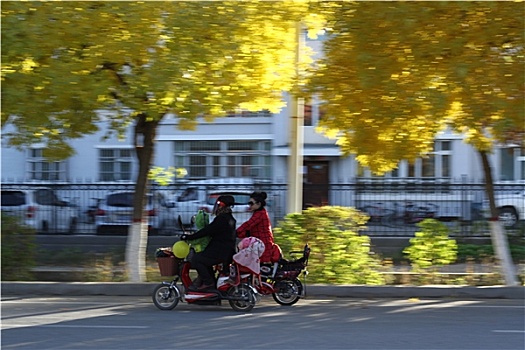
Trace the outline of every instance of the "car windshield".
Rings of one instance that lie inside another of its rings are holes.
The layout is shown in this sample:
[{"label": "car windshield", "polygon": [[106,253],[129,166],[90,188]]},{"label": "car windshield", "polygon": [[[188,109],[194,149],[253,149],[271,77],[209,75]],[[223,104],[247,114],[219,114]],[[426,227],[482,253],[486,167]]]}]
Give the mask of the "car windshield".
[{"label": "car windshield", "polygon": [[54,206],[61,205],[62,203],[59,199],[58,197],[53,190],[47,189],[37,189],[34,196],[36,203],[37,203],[41,205],[49,205]]},{"label": "car windshield", "polygon": [[[134,193],[130,192],[128,193],[117,193],[108,195],[107,200],[107,205],[111,206],[120,207],[133,207],[133,203]],[[152,197],[148,195],[148,205],[151,205],[152,201]]]},{"label": "car windshield", "polygon": [[4,206],[18,206],[26,204],[26,197],[23,191],[2,191],[1,194],[1,205]]},{"label": "car windshield", "polygon": [[198,192],[196,188],[192,187],[184,190],[184,192],[177,198],[178,202],[182,202],[193,201],[198,200]]}]

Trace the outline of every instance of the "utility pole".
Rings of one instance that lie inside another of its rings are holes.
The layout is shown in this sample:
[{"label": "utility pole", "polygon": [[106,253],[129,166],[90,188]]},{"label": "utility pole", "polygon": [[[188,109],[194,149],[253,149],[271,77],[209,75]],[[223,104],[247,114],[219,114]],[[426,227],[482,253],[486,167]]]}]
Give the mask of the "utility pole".
[{"label": "utility pole", "polygon": [[[288,170],[287,213],[299,213],[302,211],[303,191],[303,155],[304,133],[303,129],[304,123],[304,99],[292,94],[291,98],[290,119],[290,155],[288,161]],[[299,21],[296,25],[296,74],[299,81],[300,75],[300,63],[305,40],[302,25]]]}]

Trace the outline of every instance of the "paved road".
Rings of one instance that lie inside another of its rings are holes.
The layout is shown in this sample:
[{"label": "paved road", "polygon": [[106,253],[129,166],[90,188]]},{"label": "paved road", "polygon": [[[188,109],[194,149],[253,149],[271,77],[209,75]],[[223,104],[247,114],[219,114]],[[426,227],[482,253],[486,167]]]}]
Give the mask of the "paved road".
[{"label": "paved road", "polygon": [[172,311],[158,311],[148,297],[87,296],[81,297],[30,297],[2,296],[2,349],[76,350],[81,349],[273,349],[283,350],[292,349],[364,349],[369,350],[390,349],[395,350],[430,349],[523,350],[525,346],[524,300],[403,299],[308,298],[291,307],[281,307],[267,297],[248,314],[235,312],[226,304],[222,306],[203,306],[180,304]]}]

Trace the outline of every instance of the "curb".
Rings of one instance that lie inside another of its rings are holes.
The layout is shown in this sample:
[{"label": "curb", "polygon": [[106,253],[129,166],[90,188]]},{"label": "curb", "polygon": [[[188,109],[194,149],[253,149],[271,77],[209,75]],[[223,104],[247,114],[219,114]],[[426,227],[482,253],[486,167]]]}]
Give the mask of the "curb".
[{"label": "curb", "polygon": [[[313,284],[306,286],[306,296],[320,296],[354,298],[463,298],[486,299],[525,299],[525,286],[490,286],[482,287],[441,285],[423,286],[374,286],[352,285],[331,285]],[[1,282],[1,296],[54,295],[81,296],[151,296],[157,283],[102,282]]]}]

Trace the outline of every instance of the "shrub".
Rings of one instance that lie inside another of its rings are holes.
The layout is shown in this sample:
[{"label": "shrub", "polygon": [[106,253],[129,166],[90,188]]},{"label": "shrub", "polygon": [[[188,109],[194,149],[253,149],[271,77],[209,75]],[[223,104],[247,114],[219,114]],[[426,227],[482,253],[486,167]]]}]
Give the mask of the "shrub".
[{"label": "shrub", "polygon": [[382,267],[378,258],[371,254],[369,237],[359,235],[360,231],[366,229],[365,224],[368,218],[365,214],[353,208],[336,206],[311,207],[298,214],[288,214],[274,229],[275,242],[280,245],[286,258],[286,253],[292,251],[301,251],[306,242],[310,245],[311,251],[308,269],[310,278],[317,283],[348,284],[384,284],[385,280],[381,273]]},{"label": "shrub", "polygon": [[[494,250],[492,245],[482,244],[484,245],[472,244],[458,244],[458,261],[463,262],[472,259],[477,262],[481,262],[483,260],[490,259],[494,260],[495,258]],[[524,260],[525,260],[525,246],[523,245],[510,243],[509,247],[512,259],[516,264]]]},{"label": "shrub", "polygon": [[2,280],[8,281],[11,280],[30,280],[33,278],[31,268],[35,266],[35,233],[34,229],[22,224],[19,218],[7,215],[1,215],[1,222],[2,227],[1,232],[1,258]]},{"label": "shrub", "polygon": [[415,270],[429,269],[450,264],[456,261],[457,253],[457,244],[455,240],[448,237],[448,229],[446,225],[434,219],[426,219],[416,225],[422,230],[415,233],[415,237],[410,239],[410,245],[403,250],[407,256]]}]

